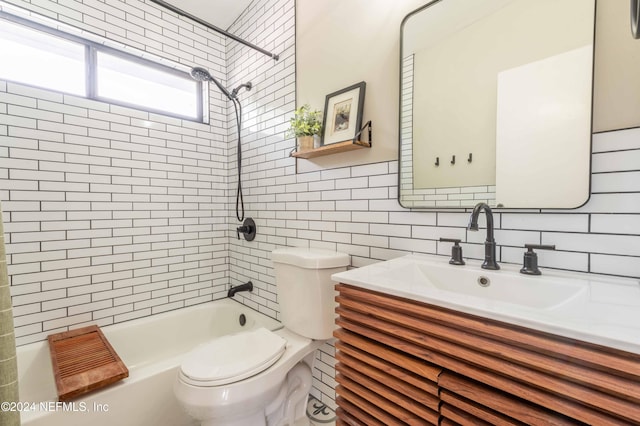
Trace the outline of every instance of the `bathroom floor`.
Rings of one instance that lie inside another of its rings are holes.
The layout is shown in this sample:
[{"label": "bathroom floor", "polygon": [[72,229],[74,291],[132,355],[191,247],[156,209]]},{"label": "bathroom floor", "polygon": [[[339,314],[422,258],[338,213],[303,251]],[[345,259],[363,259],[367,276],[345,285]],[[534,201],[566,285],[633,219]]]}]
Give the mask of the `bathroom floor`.
[{"label": "bathroom floor", "polygon": [[313,426],[335,426],[335,421],[332,421],[328,423],[322,422],[324,423],[316,423],[312,421],[310,421],[310,425]]},{"label": "bathroom floor", "polygon": [[309,419],[309,424],[312,426],[335,426],[335,412],[317,399],[310,395],[307,405],[307,416]]}]

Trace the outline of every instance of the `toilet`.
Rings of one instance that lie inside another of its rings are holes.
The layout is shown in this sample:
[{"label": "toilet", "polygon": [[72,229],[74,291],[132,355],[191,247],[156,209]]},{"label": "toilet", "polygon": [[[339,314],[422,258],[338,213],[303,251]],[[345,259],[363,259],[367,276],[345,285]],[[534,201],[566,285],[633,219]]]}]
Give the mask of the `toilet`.
[{"label": "toilet", "polygon": [[174,386],[174,394],[187,413],[205,426],[300,426],[310,424],[306,418],[306,403],[312,380],[312,366],[315,350],[331,337],[335,326],[335,289],[330,275],[346,270],[351,261],[347,254],[322,249],[282,248],[271,252],[283,328],[273,331],[261,328],[216,338],[192,350],[184,359]]}]

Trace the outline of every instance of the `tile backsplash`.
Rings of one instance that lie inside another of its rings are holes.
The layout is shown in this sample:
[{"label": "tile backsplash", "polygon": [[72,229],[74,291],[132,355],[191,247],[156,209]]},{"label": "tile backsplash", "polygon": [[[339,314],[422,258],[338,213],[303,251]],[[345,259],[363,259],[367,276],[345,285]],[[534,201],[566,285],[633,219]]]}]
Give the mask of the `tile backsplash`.
[{"label": "tile backsplash", "polygon": [[[0,197],[4,213],[18,344],[39,340],[54,331],[89,322],[108,324],[223,297],[228,285],[252,280],[257,290],[234,296],[241,302],[278,319],[279,314],[270,251],[281,246],[322,247],[350,253],[354,268],[412,252],[449,255],[449,244],[438,243],[440,237],[462,238],[465,257],[482,258],[485,233],[466,231],[470,211],[422,211],[401,209],[397,201],[397,161],[296,174],[296,160],[288,156],[296,143],[284,135],[295,104],[295,0],[255,0],[229,31],[282,56],[278,62],[149,4],[135,1],[120,4],[123,10],[102,11],[103,21],[94,18],[103,2],[87,8],[87,19],[74,18],[72,23],[185,64],[211,67],[230,88],[250,80],[255,88],[240,95],[243,105],[242,152],[246,215],[256,220],[258,231],[255,241],[236,240],[235,193],[237,179],[235,114],[215,89],[211,90],[213,121],[207,126],[0,81]],[[499,262],[521,263],[524,243],[556,244],[556,252],[540,251],[540,266],[640,278],[640,127],[593,135],[592,199],[577,210],[494,211]],[[334,347],[329,342],[318,352],[313,395],[334,406]],[[70,18],[58,3],[18,1],[20,5],[68,22]],[[190,29],[195,35],[191,49],[183,49],[170,39]],[[124,15],[113,25],[111,14]]]}]

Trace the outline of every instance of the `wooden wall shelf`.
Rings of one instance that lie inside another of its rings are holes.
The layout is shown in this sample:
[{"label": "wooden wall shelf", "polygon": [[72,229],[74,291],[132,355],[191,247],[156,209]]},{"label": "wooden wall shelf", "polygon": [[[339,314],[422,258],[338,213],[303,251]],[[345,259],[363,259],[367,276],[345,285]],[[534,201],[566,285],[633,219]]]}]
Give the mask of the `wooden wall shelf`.
[{"label": "wooden wall shelf", "polygon": [[322,156],[345,152],[365,148],[371,148],[371,142],[359,141],[352,141],[347,141],[326,145],[310,150],[290,153],[292,157],[307,159]]}]

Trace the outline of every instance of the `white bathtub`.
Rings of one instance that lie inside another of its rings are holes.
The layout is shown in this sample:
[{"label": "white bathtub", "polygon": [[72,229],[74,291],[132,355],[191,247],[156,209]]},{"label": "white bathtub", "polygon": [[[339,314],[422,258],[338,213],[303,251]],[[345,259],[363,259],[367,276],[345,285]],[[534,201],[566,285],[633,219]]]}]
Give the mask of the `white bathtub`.
[{"label": "white bathtub", "polygon": [[[280,328],[280,323],[228,298],[192,307],[101,328],[103,332],[129,370],[129,377],[104,389],[93,392],[75,400],[73,405],[57,406],[49,402],[58,401],[50,360],[48,343],[44,341],[22,346],[17,348],[20,395],[21,402],[32,404],[36,411],[25,412],[26,407],[22,407],[22,426],[49,426],[78,425],[101,426],[179,426],[194,425],[193,421],[184,413],[173,395],[172,386],[177,373],[177,369],[184,355],[197,345],[214,337],[262,326],[272,330]],[[245,326],[240,326],[239,321],[240,314],[244,314],[247,320]]]}]

